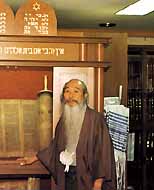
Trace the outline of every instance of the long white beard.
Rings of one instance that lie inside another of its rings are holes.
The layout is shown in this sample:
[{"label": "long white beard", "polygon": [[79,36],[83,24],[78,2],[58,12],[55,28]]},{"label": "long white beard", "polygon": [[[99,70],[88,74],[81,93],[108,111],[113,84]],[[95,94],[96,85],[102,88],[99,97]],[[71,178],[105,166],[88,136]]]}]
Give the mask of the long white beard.
[{"label": "long white beard", "polygon": [[[64,125],[65,129],[66,141],[66,148],[68,152],[73,153],[73,152],[76,153],[76,149],[79,138],[80,133],[82,126],[85,114],[86,108],[86,104],[85,104],[81,103],[83,104],[77,105],[72,107],[66,104],[64,105],[63,118]],[[76,165],[76,154],[74,154],[74,160],[73,165]]]}]

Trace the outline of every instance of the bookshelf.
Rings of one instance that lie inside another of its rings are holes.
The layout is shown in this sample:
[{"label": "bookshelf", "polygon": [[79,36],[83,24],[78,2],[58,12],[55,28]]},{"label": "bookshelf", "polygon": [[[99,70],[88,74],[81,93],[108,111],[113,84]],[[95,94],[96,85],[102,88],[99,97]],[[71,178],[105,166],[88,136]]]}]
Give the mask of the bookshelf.
[{"label": "bookshelf", "polygon": [[143,190],[154,189],[154,181],[153,183],[154,175],[153,169],[154,167],[154,149],[153,151],[154,145],[154,46],[129,46],[128,51],[128,106],[130,109],[130,132],[135,134],[135,142],[134,161],[128,162],[127,165],[128,171],[127,169],[128,175],[128,185],[133,187],[136,190]]}]

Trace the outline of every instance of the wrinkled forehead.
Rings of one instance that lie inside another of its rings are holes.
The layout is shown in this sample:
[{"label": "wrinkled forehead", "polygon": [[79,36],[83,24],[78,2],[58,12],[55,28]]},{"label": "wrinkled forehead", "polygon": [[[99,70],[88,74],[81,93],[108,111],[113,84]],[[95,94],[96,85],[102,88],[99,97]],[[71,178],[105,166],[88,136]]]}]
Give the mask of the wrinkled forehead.
[{"label": "wrinkled forehead", "polygon": [[66,84],[64,89],[77,89],[81,91],[82,93],[83,91],[83,87],[81,82],[77,80],[73,80],[71,81]]}]

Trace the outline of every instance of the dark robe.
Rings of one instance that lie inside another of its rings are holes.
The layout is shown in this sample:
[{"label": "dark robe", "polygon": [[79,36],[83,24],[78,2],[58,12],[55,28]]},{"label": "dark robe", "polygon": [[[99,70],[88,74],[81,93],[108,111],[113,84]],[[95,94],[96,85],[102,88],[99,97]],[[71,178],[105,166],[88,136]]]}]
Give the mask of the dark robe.
[{"label": "dark robe", "polygon": [[[77,146],[76,153],[76,164],[77,174],[78,190],[92,190],[93,185],[94,181],[98,178],[103,178],[103,190],[116,190],[116,175],[114,155],[113,148],[110,136],[107,128],[105,124],[103,114],[97,112],[87,107],[86,111]],[[62,124],[62,119],[60,119],[58,123],[56,128],[55,137],[47,148],[41,151],[37,154],[38,159],[45,165],[50,172],[54,179],[57,186],[55,190],[65,190],[65,177],[64,168],[65,168],[59,160],[59,154],[65,150],[65,141],[64,128]]]}]

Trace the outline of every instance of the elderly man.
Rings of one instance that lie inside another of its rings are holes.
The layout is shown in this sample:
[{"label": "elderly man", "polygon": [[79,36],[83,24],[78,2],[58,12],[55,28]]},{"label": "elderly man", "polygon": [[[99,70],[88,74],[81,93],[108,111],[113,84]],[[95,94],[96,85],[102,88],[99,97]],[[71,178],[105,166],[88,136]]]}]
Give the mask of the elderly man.
[{"label": "elderly man", "polygon": [[103,114],[99,113],[94,110],[89,108],[87,104],[88,94],[87,88],[83,81],[76,79],[72,79],[64,85],[64,86],[61,98],[63,109],[62,115],[58,123],[56,128],[55,137],[47,148],[39,152],[35,157],[31,158],[25,158],[25,164],[30,164],[34,162],[39,159],[48,169],[53,177],[57,186],[56,190],[116,190],[115,173],[115,166],[113,148],[107,127],[106,126],[104,121]]}]

